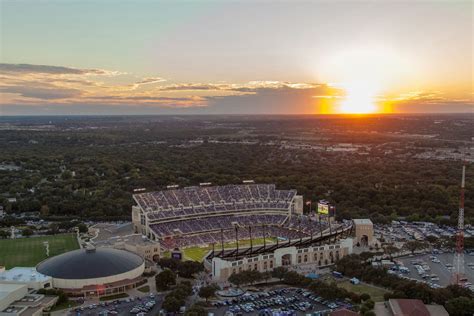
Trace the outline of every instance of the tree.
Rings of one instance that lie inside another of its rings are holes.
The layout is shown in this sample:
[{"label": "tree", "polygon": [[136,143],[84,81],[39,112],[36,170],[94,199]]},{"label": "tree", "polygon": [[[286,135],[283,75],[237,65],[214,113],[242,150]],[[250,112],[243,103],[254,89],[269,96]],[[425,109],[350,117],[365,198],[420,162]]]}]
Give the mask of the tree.
[{"label": "tree", "polygon": [[244,282],[242,275],[239,273],[234,273],[229,276],[228,281],[232,284],[238,287],[245,283]]},{"label": "tree", "polygon": [[26,228],[22,230],[22,236],[27,237],[31,237],[29,236],[33,235],[33,230],[29,228]]},{"label": "tree", "polygon": [[187,261],[183,262],[178,262],[177,269],[179,276],[186,278],[191,278],[195,275],[193,274],[200,272],[204,270],[204,268],[203,264],[195,261]]},{"label": "tree", "polygon": [[57,234],[59,231],[59,225],[56,223],[51,223],[49,226],[49,233],[55,235],[53,234]]},{"label": "tree", "polygon": [[160,267],[164,269],[167,268],[173,271],[177,271],[180,261],[176,259],[170,258],[160,258],[157,263]]},{"label": "tree", "polygon": [[272,276],[272,273],[268,271],[265,272],[264,271],[261,275],[262,280],[265,280],[265,283],[267,283],[269,279],[270,280]]},{"label": "tree", "polygon": [[174,272],[168,269],[166,269],[158,274],[155,278],[156,285],[157,289],[164,290],[168,290],[169,286],[172,285],[176,284],[176,276]]},{"label": "tree", "polygon": [[398,252],[399,252],[399,250],[396,246],[392,245],[388,245],[384,247],[384,252],[388,255],[389,255],[390,260],[392,259],[392,255]]},{"label": "tree", "polygon": [[40,209],[40,214],[43,216],[48,216],[49,214],[49,209],[48,205],[42,205]]},{"label": "tree", "polygon": [[362,301],[366,301],[370,299],[371,298],[369,294],[367,293],[362,293],[360,296],[360,297]]},{"label": "tree", "polygon": [[217,286],[213,284],[206,286],[200,288],[198,295],[206,300],[207,303],[208,299],[214,296],[217,289]]},{"label": "tree", "polygon": [[416,250],[418,250],[425,249],[427,245],[425,243],[415,240],[411,241],[409,241],[404,244],[403,247],[404,249],[409,250],[413,255]]},{"label": "tree", "polygon": [[4,239],[8,238],[9,234],[7,231],[1,230],[0,231],[0,239]]},{"label": "tree", "polygon": [[87,225],[83,224],[85,223],[80,223],[77,226],[80,234],[81,233],[86,233],[88,232],[88,228]]},{"label": "tree", "polygon": [[474,299],[465,297],[458,297],[447,301],[445,305],[446,309],[451,316],[462,316],[473,315],[474,313]]},{"label": "tree", "polygon": [[375,304],[375,302],[373,300],[369,299],[367,299],[364,303],[365,307],[366,305],[369,310],[370,310],[374,308]]},{"label": "tree", "polygon": [[179,308],[185,304],[184,300],[177,297],[173,295],[167,295],[164,300],[162,306],[166,311],[171,312],[177,312],[181,309]]},{"label": "tree", "polygon": [[284,267],[276,267],[271,273],[273,277],[278,278],[280,281],[283,280],[283,279],[288,271],[289,270]]},{"label": "tree", "polygon": [[185,316],[207,316],[208,314],[207,310],[202,306],[198,304],[194,304],[185,312]]},{"label": "tree", "polygon": [[431,244],[436,244],[438,242],[439,238],[432,235],[428,235],[427,237],[426,235],[426,241],[430,243]]}]

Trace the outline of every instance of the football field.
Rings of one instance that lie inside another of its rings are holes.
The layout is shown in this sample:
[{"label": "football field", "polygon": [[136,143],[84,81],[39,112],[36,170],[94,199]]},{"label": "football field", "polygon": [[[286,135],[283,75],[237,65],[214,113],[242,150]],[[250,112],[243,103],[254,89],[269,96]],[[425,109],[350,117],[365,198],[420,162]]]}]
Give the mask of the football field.
[{"label": "football field", "polygon": [[[196,261],[201,262],[206,254],[212,249],[212,246],[197,246],[193,247],[183,248],[184,259]],[[250,246],[250,240],[239,240],[239,247],[245,248]],[[263,245],[263,238],[256,238],[252,241],[254,246]],[[228,242],[223,244],[225,249],[237,247],[235,242]],[[266,243],[269,244],[276,242],[276,238],[270,237],[272,238],[266,238]],[[215,247],[215,251],[221,250],[221,245],[216,243]]]},{"label": "football field", "polygon": [[44,244],[47,240],[49,244],[49,257],[57,255],[71,250],[78,249],[79,247],[75,234],[60,234],[62,235],[57,235],[34,237],[25,238],[0,240],[0,265],[6,266],[7,269],[17,266],[18,267],[33,267],[43,260],[47,258],[46,253],[46,248]]}]

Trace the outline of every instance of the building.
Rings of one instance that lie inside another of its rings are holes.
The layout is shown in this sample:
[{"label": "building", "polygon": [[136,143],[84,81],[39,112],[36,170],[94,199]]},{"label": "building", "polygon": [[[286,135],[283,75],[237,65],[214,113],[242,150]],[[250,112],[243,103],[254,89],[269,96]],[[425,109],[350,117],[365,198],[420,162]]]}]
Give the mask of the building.
[{"label": "building", "polygon": [[356,239],[355,240],[355,245],[364,247],[368,246],[372,246],[376,240],[374,238],[374,230],[372,221],[369,219],[353,219],[355,230]]},{"label": "building", "polygon": [[91,227],[90,226],[89,231],[95,233],[99,238],[93,238],[92,241],[95,247],[109,247],[117,249],[126,250],[134,253],[140,256],[146,260],[156,262],[160,258],[161,254],[160,244],[158,241],[150,240],[145,236],[141,234],[137,234],[117,235],[104,237],[102,233],[105,228],[100,228],[95,225]]},{"label": "building", "polygon": [[113,247],[117,249],[123,249],[135,253],[139,255],[143,258],[147,260],[157,262],[161,254],[159,242],[150,240],[147,237],[140,234],[134,234],[132,235],[128,235],[123,237],[119,237],[115,240],[111,240],[113,243]]},{"label": "building", "polygon": [[[3,282],[0,286],[0,311],[3,311],[12,303],[15,301],[19,300],[28,294],[28,289],[26,285],[20,284],[3,284]],[[1,312],[0,313],[1,316]]]},{"label": "building", "polygon": [[0,283],[0,316],[38,316],[42,315],[44,311],[50,309],[56,303],[58,298],[55,296],[47,296],[40,294],[29,294],[27,285],[23,284],[8,284]]},{"label": "building", "polygon": [[33,267],[16,267],[11,269],[0,272],[0,285],[11,284],[26,285],[27,289],[32,290],[36,290],[44,288],[51,288],[52,284],[52,279],[50,276],[44,275],[40,273]]},{"label": "building", "polygon": [[81,249],[72,251],[47,259],[37,265],[36,270],[40,273],[52,278],[52,287],[62,290],[72,296],[95,297],[125,292],[128,289],[134,288],[142,284],[147,281],[142,277],[145,267],[145,262],[143,258],[133,253],[123,250],[108,248],[91,248],[87,249]]},{"label": "building", "polygon": [[263,254],[256,256],[251,256],[242,258],[230,259],[225,260],[218,257],[212,258],[212,276],[214,281],[225,281],[231,274],[241,272],[247,270],[256,270],[260,272],[272,271],[275,267],[287,267],[311,264],[318,268],[323,268],[334,264],[339,259],[347,255],[352,253],[353,238],[342,239],[337,244],[331,244],[301,248],[294,247],[286,247],[277,249],[271,253]]},{"label": "building", "polygon": [[384,303],[380,302],[375,304],[374,310],[377,316],[447,316],[449,315],[445,309],[442,305],[425,305],[422,300],[414,299],[390,299]]}]

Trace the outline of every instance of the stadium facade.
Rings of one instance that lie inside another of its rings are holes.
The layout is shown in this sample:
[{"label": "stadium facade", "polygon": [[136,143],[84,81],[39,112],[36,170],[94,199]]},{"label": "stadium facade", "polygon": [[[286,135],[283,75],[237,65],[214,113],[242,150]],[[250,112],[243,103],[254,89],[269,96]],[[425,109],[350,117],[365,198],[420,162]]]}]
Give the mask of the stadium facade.
[{"label": "stadium facade", "polygon": [[249,270],[253,270],[261,272],[270,272],[278,267],[289,267],[310,265],[316,269],[320,269],[332,265],[338,260],[351,253],[353,248],[353,238],[348,238],[332,244],[318,245],[306,247],[297,247],[295,246],[278,248],[270,252],[256,255],[250,255],[234,258],[230,257],[226,259],[217,257],[212,258],[211,265],[211,273],[214,281],[225,281],[231,274]]},{"label": "stadium facade", "polygon": [[265,235],[289,239],[309,236],[312,233],[317,233],[320,228],[309,222],[308,218],[301,215],[303,211],[303,198],[294,190],[277,190],[274,184],[243,184],[239,185],[211,186],[196,186],[152,192],[141,193],[132,195],[137,205],[132,207],[132,220],[135,232],[139,232],[151,239],[160,241],[162,248],[184,247],[217,243],[235,240],[235,227],[239,228],[239,239],[249,239],[251,233],[253,238],[259,238]]}]

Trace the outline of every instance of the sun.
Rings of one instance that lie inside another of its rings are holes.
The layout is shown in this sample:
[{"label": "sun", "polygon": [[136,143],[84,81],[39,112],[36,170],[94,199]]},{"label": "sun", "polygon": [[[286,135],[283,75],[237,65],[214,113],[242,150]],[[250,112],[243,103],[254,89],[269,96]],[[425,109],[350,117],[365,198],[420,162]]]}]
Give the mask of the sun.
[{"label": "sun", "polygon": [[330,52],[324,57],[319,59],[316,63],[318,78],[322,78],[323,81],[330,82],[332,86],[339,88],[342,92],[334,103],[331,112],[336,114],[340,113],[347,114],[360,114],[383,113],[391,112],[391,108],[385,104],[384,97],[389,91],[397,89],[400,85],[400,78],[410,75],[415,67],[411,61],[412,59],[408,54],[391,45],[374,43],[364,43],[363,48],[356,42],[345,44],[344,49],[340,49]]},{"label": "sun", "polygon": [[346,93],[345,98],[341,101],[339,109],[339,113],[350,114],[367,114],[374,113],[378,111],[377,106],[375,101],[376,93],[375,89],[372,86],[362,83],[354,83],[349,85],[344,88]]}]

